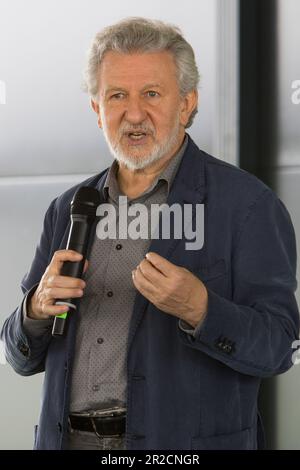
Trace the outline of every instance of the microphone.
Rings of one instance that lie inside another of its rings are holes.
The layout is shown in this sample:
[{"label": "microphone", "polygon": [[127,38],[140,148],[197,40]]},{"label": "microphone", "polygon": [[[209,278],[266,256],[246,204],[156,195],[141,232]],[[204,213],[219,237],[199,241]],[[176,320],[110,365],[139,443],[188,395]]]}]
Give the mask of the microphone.
[{"label": "microphone", "polygon": [[[60,274],[66,276],[81,278],[83,273],[84,265],[88,247],[88,242],[91,234],[91,230],[96,218],[96,212],[101,200],[99,191],[92,187],[87,187],[81,186],[76,192],[71,202],[70,211],[71,224],[66,249],[71,249],[83,255],[82,260],[77,262],[69,261],[65,261],[62,267]],[[52,336],[56,336],[60,337],[65,334],[68,316],[67,312],[55,316],[52,332]],[[57,299],[54,305],[66,305],[75,310],[77,307],[75,303],[77,299],[67,298],[69,299]]]}]

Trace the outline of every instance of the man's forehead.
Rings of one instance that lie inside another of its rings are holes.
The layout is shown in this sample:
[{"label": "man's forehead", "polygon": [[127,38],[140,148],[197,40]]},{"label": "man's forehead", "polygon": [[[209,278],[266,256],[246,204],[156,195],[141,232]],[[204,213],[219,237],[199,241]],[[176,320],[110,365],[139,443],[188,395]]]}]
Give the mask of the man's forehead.
[{"label": "man's forehead", "polygon": [[161,49],[163,50],[151,51],[134,51],[126,53],[113,50],[109,50],[105,52],[102,58],[102,62],[109,61],[107,60],[113,61],[111,60],[118,61],[127,61],[139,59],[144,59],[148,61],[152,59],[152,60],[157,59],[166,60],[167,56],[168,57],[173,60],[173,55],[169,50]]},{"label": "man's forehead", "polygon": [[173,70],[176,66],[172,54],[167,51],[150,52],[138,53],[139,52],[127,54],[114,51],[107,51],[102,59],[100,67],[100,74],[113,76],[114,74],[127,73],[132,72],[133,74],[152,73],[164,73],[168,70]]},{"label": "man's forehead", "polygon": [[125,54],[112,51],[108,51],[102,60],[99,72],[100,83],[105,86],[105,89],[113,89],[118,88],[124,83],[128,82],[128,85],[134,83],[138,83],[143,87],[151,86],[154,87],[164,87],[166,80],[172,76],[176,77],[176,67],[172,55],[167,51],[161,51],[153,53],[137,53]]}]

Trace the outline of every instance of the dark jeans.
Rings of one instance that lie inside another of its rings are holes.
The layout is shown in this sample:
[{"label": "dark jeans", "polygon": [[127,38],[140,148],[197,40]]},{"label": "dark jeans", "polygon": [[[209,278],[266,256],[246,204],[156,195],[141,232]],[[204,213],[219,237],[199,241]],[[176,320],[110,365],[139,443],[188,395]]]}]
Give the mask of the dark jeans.
[{"label": "dark jeans", "polygon": [[95,433],[75,430],[69,430],[66,443],[65,448],[69,450],[126,450],[125,433],[121,436],[111,437],[103,437],[99,438]]}]

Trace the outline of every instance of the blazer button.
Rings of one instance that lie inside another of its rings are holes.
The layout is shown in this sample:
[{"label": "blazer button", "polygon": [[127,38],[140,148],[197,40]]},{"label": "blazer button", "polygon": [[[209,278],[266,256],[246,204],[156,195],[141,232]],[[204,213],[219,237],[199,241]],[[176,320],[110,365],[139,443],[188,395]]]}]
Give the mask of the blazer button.
[{"label": "blazer button", "polygon": [[215,345],[219,350],[220,350],[228,354],[232,353],[234,350],[234,342],[230,341],[228,338],[224,337],[220,337],[216,340]]},{"label": "blazer button", "polygon": [[224,344],[223,350],[225,351],[223,352],[230,353],[232,350],[232,346],[228,344]]},{"label": "blazer button", "polygon": [[22,342],[21,342],[18,347],[19,351],[24,355],[22,356],[28,357],[29,355],[29,347],[25,344]]}]

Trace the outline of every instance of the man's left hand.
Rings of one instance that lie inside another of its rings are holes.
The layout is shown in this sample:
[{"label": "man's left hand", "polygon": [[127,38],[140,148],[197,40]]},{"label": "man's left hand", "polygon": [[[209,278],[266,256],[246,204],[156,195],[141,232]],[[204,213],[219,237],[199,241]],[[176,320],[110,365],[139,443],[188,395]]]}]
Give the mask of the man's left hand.
[{"label": "man's left hand", "polygon": [[170,262],[166,259],[154,252],[149,252],[132,273],[133,283],[140,293],[145,297],[159,309],[166,313],[173,315],[183,320],[189,324],[194,328],[204,317],[206,313],[208,300],[207,290],[202,281],[184,267],[178,266]]}]

